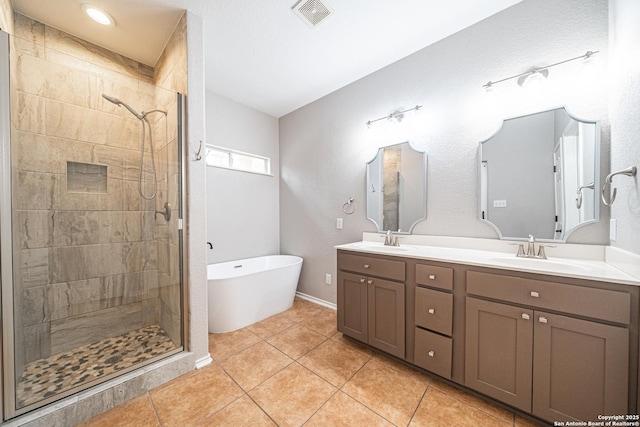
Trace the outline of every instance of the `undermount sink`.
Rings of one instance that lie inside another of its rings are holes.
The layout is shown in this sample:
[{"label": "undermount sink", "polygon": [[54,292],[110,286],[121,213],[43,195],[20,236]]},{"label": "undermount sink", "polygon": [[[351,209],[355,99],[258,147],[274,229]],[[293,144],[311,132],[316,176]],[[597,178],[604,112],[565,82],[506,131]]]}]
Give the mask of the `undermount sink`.
[{"label": "undermount sink", "polygon": [[513,257],[500,257],[492,258],[491,261],[500,264],[517,267],[537,269],[570,272],[580,272],[585,270],[585,267],[568,262],[564,262],[546,259],[525,258],[512,256]]},{"label": "undermount sink", "polygon": [[388,252],[401,252],[408,251],[408,248],[400,246],[389,246],[381,245],[367,244],[369,245],[365,245],[359,246],[360,249],[373,251]]}]

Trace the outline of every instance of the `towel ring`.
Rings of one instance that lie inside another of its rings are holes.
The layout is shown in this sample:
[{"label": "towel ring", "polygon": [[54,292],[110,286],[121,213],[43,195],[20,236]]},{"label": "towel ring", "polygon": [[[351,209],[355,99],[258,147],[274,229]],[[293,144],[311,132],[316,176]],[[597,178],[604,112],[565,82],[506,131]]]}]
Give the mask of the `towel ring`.
[{"label": "towel ring", "polygon": [[608,206],[612,205],[615,200],[617,192],[617,188],[613,188],[613,190],[611,193],[611,197],[608,202],[605,195],[607,187],[611,185],[613,177],[617,175],[635,176],[637,172],[637,168],[634,166],[614,173],[609,174],[606,178],[602,188],[601,195],[602,200],[605,205]]},{"label": "towel ring", "polygon": [[354,213],[356,208],[355,203],[353,197],[350,197],[344,205],[343,203],[342,210],[345,214],[350,215]]}]

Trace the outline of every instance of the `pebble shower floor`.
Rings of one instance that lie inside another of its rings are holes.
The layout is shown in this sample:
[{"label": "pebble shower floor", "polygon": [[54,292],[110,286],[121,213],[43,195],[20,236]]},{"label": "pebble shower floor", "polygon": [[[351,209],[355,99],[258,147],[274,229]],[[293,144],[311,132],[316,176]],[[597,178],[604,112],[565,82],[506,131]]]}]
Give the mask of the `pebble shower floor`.
[{"label": "pebble shower floor", "polygon": [[131,331],[123,335],[106,339],[28,363],[17,385],[18,407],[23,407],[55,395],[59,393],[121,370],[165,353],[176,348],[174,344],[164,330],[159,325],[153,325]]}]

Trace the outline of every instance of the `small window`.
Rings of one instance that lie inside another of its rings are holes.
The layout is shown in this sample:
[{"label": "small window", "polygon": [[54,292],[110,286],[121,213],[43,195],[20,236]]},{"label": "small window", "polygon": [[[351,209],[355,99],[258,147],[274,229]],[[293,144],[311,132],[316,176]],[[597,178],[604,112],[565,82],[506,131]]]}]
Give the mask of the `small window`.
[{"label": "small window", "polygon": [[270,158],[211,145],[207,145],[207,150],[206,161],[208,166],[230,169],[267,175],[271,176],[270,167]]}]

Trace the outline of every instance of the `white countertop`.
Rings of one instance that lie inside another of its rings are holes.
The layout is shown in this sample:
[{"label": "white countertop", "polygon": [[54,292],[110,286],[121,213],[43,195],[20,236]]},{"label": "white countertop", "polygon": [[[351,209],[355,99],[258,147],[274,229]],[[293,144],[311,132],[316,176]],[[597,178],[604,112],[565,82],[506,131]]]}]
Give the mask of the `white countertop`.
[{"label": "white countertop", "polygon": [[[629,285],[640,286],[640,279],[633,276],[594,256],[580,251],[583,258],[554,257],[549,255],[551,249],[547,250],[548,260],[515,257],[517,247],[507,246],[508,242],[499,241],[489,245],[491,250],[468,249],[476,244],[468,244],[469,239],[462,238],[457,246],[468,246],[461,247],[415,244],[402,244],[398,246],[386,246],[380,241],[367,240],[334,246],[338,249],[367,253],[454,263],[507,270],[526,272],[623,284]],[[444,238],[450,242],[458,243],[455,238]],[[487,239],[470,239],[478,241]]]}]

